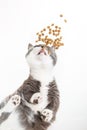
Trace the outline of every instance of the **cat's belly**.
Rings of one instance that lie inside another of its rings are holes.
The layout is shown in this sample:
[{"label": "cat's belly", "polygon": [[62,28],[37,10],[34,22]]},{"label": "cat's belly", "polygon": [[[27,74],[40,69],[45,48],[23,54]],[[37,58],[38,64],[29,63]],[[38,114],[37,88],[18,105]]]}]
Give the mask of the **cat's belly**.
[{"label": "cat's belly", "polygon": [[24,127],[23,129],[20,123],[19,124],[18,113],[14,111],[8,118],[7,120],[3,122],[0,126],[0,130],[25,130]]}]

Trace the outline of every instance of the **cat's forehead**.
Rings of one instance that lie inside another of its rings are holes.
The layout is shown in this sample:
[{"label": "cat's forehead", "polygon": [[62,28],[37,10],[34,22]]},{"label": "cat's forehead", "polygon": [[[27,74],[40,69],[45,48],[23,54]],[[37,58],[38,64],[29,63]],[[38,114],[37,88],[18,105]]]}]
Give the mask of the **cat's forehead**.
[{"label": "cat's forehead", "polygon": [[48,46],[44,45],[46,44],[40,44],[34,45],[30,44],[29,43],[28,48],[30,51],[32,49],[33,51],[33,49],[39,47],[37,48],[42,47],[40,48],[44,47],[45,50],[45,48],[49,50],[54,50],[55,51],[54,47],[50,46],[52,47]]},{"label": "cat's forehead", "polygon": [[40,45],[36,45],[33,47],[43,47],[45,45],[43,44],[38,44]]},{"label": "cat's forehead", "polygon": [[48,48],[43,44],[38,44],[40,45],[35,45],[34,48],[39,47],[43,47]]},{"label": "cat's forehead", "polygon": [[40,48],[44,47],[44,48],[49,50],[53,50],[53,48],[49,46],[47,46],[43,44],[38,44],[40,45],[35,45],[34,48],[38,47],[42,47]]}]

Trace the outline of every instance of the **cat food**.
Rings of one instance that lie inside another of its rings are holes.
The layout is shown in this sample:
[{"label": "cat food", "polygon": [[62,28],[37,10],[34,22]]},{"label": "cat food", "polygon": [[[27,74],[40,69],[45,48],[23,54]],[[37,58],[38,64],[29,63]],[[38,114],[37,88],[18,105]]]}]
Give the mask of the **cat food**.
[{"label": "cat food", "polygon": [[[49,26],[48,26],[40,31],[40,33],[36,33],[37,37],[38,35],[38,40],[35,41],[37,42],[42,41],[43,42],[47,45],[46,46],[48,45],[56,47],[54,48],[56,49],[60,48],[58,47],[65,45],[60,41],[62,40],[62,36],[60,35],[61,31],[61,27],[58,26],[53,23]],[[45,36],[45,34],[46,34],[46,35]],[[48,35],[47,36],[47,34],[48,34]]]},{"label": "cat food", "polygon": [[68,20],[64,19],[64,22],[67,23],[67,21]]},{"label": "cat food", "polygon": [[60,14],[60,17],[63,17],[63,14]]},{"label": "cat food", "polygon": [[[46,46],[51,45],[49,46],[54,46],[56,50],[57,49],[59,48],[59,47],[64,45],[62,41],[61,31],[61,27],[57,25],[56,26],[53,22],[51,25],[49,25],[45,28],[40,31],[41,32],[36,33],[36,34],[38,37],[39,38],[35,41],[37,42],[41,41],[45,43]],[[64,19],[64,22],[67,23],[67,21],[68,20]],[[60,14],[61,19],[63,16],[63,14]]]}]

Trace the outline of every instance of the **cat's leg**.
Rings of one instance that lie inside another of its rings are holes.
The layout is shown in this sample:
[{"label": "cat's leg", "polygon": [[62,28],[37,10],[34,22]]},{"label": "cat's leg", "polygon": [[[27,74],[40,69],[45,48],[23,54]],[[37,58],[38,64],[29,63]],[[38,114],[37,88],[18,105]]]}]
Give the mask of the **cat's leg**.
[{"label": "cat's leg", "polygon": [[[47,130],[47,128],[48,128],[50,124],[48,123],[43,123],[42,121],[38,120],[35,125],[33,129],[31,130]],[[29,130],[30,130],[30,129],[29,128]]]},{"label": "cat's leg", "polygon": [[0,104],[0,125],[8,118],[12,111],[14,111],[15,108],[20,104],[21,100],[20,96],[19,95],[16,95],[8,97]]},{"label": "cat's leg", "polygon": [[9,96],[4,99],[0,104],[0,116],[1,116],[3,108],[5,107],[11,96],[10,94]]},{"label": "cat's leg", "polygon": [[50,122],[52,120],[53,116],[53,111],[49,109],[44,109],[40,114],[42,120],[46,122]]},{"label": "cat's leg", "polygon": [[18,95],[13,95],[8,101],[5,106],[0,109],[0,115],[2,115],[2,113],[7,112],[5,113],[10,113],[19,105],[21,101],[21,97]]},{"label": "cat's leg", "polygon": [[42,126],[41,125],[41,128],[39,124],[38,127],[37,127],[32,130],[48,130]]}]

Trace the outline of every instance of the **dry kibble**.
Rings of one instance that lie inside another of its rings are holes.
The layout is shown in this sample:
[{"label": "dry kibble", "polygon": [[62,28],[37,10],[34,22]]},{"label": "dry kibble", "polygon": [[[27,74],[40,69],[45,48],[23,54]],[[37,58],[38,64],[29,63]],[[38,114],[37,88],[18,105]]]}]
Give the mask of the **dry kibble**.
[{"label": "dry kibble", "polygon": [[61,30],[61,27],[59,27],[59,30]]},{"label": "dry kibble", "polygon": [[46,39],[48,36],[45,36]]},{"label": "dry kibble", "polygon": [[58,30],[55,30],[53,33],[53,35],[58,36],[59,34]]},{"label": "dry kibble", "polygon": [[55,34],[56,37],[59,35]]},{"label": "dry kibble", "polygon": [[40,37],[41,37],[41,34],[37,35]]},{"label": "dry kibble", "polygon": [[37,42],[38,42],[38,40],[34,41]]},{"label": "dry kibble", "polygon": [[51,24],[51,26],[54,26],[54,24]]},{"label": "dry kibble", "polygon": [[[39,33],[36,34],[38,38],[36,41],[37,42],[41,41],[45,43],[45,47],[51,45],[49,46],[54,46],[56,50],[57,49],[59,48],[59,47],[64,45],[62,42],[61,29],[61,27],[57,25],[56,26],[53,22],[52,24],[47,26],[47,27],[42,29]],[[63,22],[67,23],[67,20],[64,18],[61,17],[64,17],[63,14],[61,14],[59,15],[63,21]]]},{"label": "dry kibble", "polygon": [[[51,24],[52,25],[48,26],[42,30],[41,31],[40,33],[37,33],[38,37],[38,40],[35,42],[37,42],[41,41],[45,43],[45,46],[48,46],[50,43],[50,45],[55,47],[55,49],[57,49],[61,46],[65,44],[61,43],[62,37],[60,33],[61,33],[61,27],[57,26],[59,25]],[[49,38],[50,35],[53,35],[53,38]],[[54,30],[53,28],[54,25]],[[62,16],[61,15],[61,17],[62,17]]]},{"label": "dry kibble", "polygon": [[51,32],[48,33],[51,34]]},{"label": "dry kibble", "polygon": [[60,32],[60,30],[57,31]]},{"label": "dry kibble", "polygon": [[62,36],[60,36],[60,39],[62,39]]},{"label": "dry kibble", "polygon": [[43,30],[44,31],[46,31],[45,27]]},{"label": "dry kibble", "polygon": [[67,23],[67,21],[68,20],[64,19],[64,22]]},{"label": "dry kibble", "polygon": [[55,32],[53,32],[53,35],[55,35]]},{"label": "dry kibble", "polygon": [[44,42],[44,39],[42,39],[42,42]]},{"label": "dry kibble", "polygon": [[50,29],[50,26],[47,26],[48,29]]},{"label": "dry kibble", "polygon": [[36,35],[39,35],[39,33],[36,33]]},{"label": "dry kibble", "polygon": [[60,14],[60,17],[63,17],[63,14]]},{"label": "dry kibble", "polygon": [[50,32],[53,30],[49,29],[49,33]]},{"label": "dry kibble", "polygon": [[42,36],[44,36],[44,33],[42,33]]},{"label": "dry kibble", "polygon": [[41,33],[43,33],[43,30],[41,30]]},{"label": "dry kibble", "polygon": [[58,28],[58,26],[55,26],[55,28]]}]

